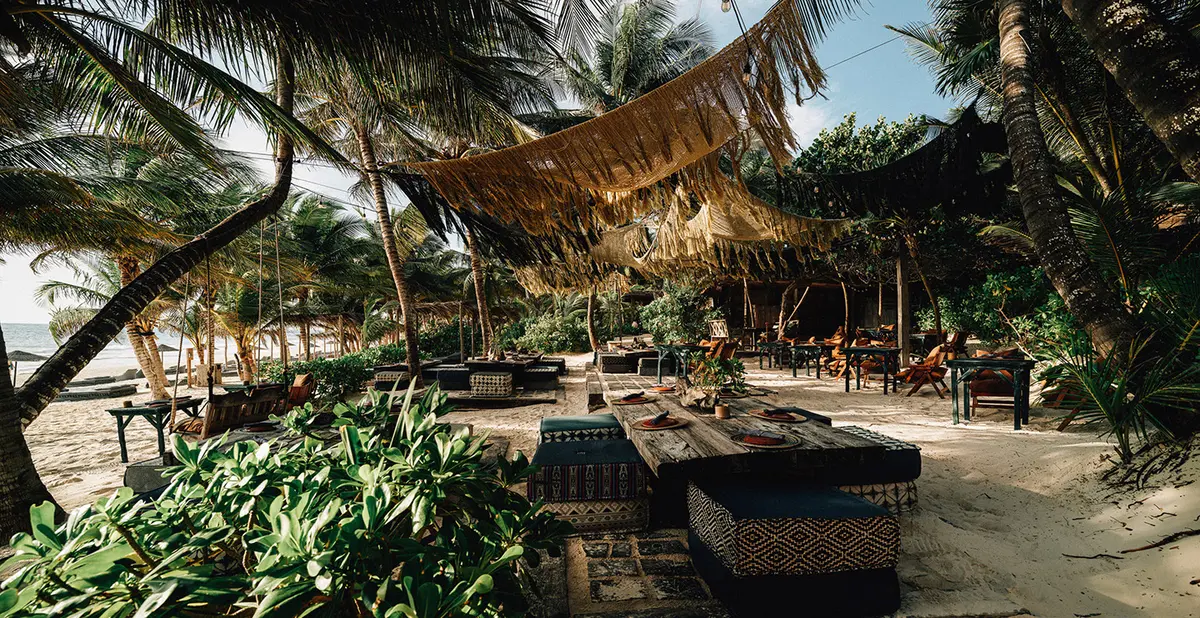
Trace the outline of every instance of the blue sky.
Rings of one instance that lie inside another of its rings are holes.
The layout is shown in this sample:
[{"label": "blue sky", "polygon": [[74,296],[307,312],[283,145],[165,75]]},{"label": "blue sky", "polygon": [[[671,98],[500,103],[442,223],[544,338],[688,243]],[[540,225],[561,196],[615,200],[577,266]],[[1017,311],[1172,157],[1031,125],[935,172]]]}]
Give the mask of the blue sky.
[{"label": "blue sky", "polygon": [[[856,54],[893,38],[894,34],[884,28],[884,24],[899,25],[925,22],[931,17],[925,0],[877,0],[859,11],[857,16],[834,26],[829,35],[818,47],[818,58],[823,66],[828,67],[828,86],[824,99],[813,99],[801,107],[790,110],[792,126],[801,144],[806,146],[820,129],[838,124],[846,113],[857,112],[859,123],[870,123],[880,116],[899,121],[910,114],[943,117],[953,103],[933,94],[933,80],[925,69],[914,64],[907,54],[903,41],[895,40],[853,59],[834,65]],[[49,311],[33,301],[33,291],[39,283],[52,279],[74,280],[70,270],[58,268],[34,274],[28,267],[30,255],[0,255],[4,262],[0,267],[0,322],[46,323]],[[717,46],[723,46],[741,34],[733,14],[720,12],[720,0],[678,0],[676,16],[682,19],[698,15],[712,28]],[[345,191],[355,180],[323,166],[299,166],[295,177],[299,188],[321,192],[339,200],[352,201]],[[223,142],[228,149],[267,153],[268,149],[262,131],[237,123]],[[738,5],[748,25],[757,22],[775,0],[738,0]],[[264,181],[272,178],[268,162],[255,161],[262,168]]]}]

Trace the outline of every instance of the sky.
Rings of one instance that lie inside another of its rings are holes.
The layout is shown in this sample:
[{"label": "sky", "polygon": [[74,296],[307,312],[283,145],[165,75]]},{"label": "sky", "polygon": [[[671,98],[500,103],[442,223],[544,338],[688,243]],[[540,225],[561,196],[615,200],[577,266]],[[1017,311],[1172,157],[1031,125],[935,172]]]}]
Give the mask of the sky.
[{"label": "sky", "polygon": [[[930,15],[926,0],[877,0],[865,3],[856,16],[835,25],[817,48],[818,59],[828,74],[828,85],[823,97],[789,108],[791,125],[802,147],[808,144],[822,129],[840,123],[844,115],[856,111],[859,124],[872,123],[880,116],[899,121],[911,114],[944,117],[953,103],[934,94],[934,82],[928,71],[910,60],[903,41],[895,39],[895,34],[884,28],[885,23],[896,26],[928,22]],[[30,255],[0,254],[0,323],[48,323],[50,310],[34,301],[34,289],[47,280],[75,281],[72,271],[59,266],[34,273],[29,267]],[[720,0],[678,0],[676,9],[679,20],[699,16],[712,30],[717,47],[724,46],[741,33],[733,13],[720,12]],[[300,164],[295,171],[295,188],[320,193],[343,202],[357,202],[346,191],[357,180],[325,166]],[[236,122],[222,142],[227,149],[257,153],[270,153],[262,130]],[[756,22],[776,0],[736,0],[747,26]],[[265,183],[274,177],[269,156],[254,156],[251,161],[260,168]]]}]

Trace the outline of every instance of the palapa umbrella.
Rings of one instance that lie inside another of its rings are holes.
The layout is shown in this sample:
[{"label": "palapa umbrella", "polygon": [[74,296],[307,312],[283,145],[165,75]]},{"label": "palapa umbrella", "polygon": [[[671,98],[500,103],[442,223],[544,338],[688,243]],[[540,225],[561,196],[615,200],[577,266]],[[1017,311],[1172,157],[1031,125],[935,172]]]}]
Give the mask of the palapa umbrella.
[{"label": "palapa umbrella", "polygon": [[8,353],[8,359],[12,364],[12,378],[14,386],[16,385],[17,367],[19,362],[38,362],[47,360],[47,357],[32,353],[19,350],[15,350]]},{"label": "palapa umbrella", "polygon": [[[180,350],[168,344],[159,344],[158,347],[158,352],[160,353],[160,357],[162,361],[162,364],[165,368],[165,354],[169,352],[177,352]],[[177,363],[176,368],[176,373],[178,373],[179,367]]]}]

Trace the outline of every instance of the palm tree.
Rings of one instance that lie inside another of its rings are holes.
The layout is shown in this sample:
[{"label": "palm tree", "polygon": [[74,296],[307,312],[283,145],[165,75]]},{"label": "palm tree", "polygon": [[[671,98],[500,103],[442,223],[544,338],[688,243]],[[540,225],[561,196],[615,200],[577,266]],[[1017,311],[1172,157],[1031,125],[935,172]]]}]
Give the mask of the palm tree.
[{"label": "palm tree", "polygon": [[1192,120],[1200,106],[1200,64],[1195,54],[1195,43],[1188,31],[1200,23],[1200,10],[1195,3],[1164,3],[1141,0],[1104,1],[1098,0],[1063,0],[1062,7],[1153,131],[1181,164],[1185,172],[1195,180],[1200,182],[1200,126]]},{"label": "palm tree", "polygon": [[[132,278],[137,261],[130,258],[120,258],[116,260],[92,258],[72,265],[81,283],[50,281],[40,285],[36,291],[38,299],[52,307],[50,330],[56,342],[60,342],[77,331]],[[156,301],[126,325],[126,335],[141,369],[150,385],[152,397],[158,399],[167,398],[166,377],[159,357],[154,331],[159,316],[166,308],[166,301]],[[73,305],[61,305],[61,301],[75,301]]]},{"label": "palm tree", "polygon": [[578,51],[573,52],[561,68],[561,79],[568,92],[576,98],[593,114],[599,115],[635,99],[682,74],[708,57],[713,51],[711,31],[697,18],[676,23],[674,0],[636,0],[632,2],[614,2],[607,7],[600,19],[601,37],[595,44],[592,57],[588,59]]}]

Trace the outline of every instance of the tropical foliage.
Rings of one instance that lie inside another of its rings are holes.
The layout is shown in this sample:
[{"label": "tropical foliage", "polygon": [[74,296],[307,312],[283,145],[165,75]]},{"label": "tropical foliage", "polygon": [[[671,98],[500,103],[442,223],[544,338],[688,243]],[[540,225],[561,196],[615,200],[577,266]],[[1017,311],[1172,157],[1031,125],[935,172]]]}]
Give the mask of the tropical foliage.
[{"label": "tropical foliage", "polygon": [[527,567],[538,563],[538,550],[554,551],[569,526],[507,488],[533,472],[524,456],[484,464],[485,437],[471,437],[435,420],[448,411],[444,396],[433,388],[418,402],[403,406],[398,417],[390,415],[393,401],[379,394],[356,407],[337,407],[336,440],[329,444],[313,435],[312,407],[295,409],[283,422],[296,433],[260,445],[253,442],[191,444],[177,437],[173,449],[180,462],[161,498],[147,503],[126,489],[73,512],[64,524],[56,524],[52,504],[31,509],[32,534],[18,534],[11,544],[16,553],[3,566],[12,575],[0,586],[0,616],[31,615],[69,606],[75,616],[127,615],[222,614],[244,606],[259,616],[334,615],[451,617],[517,615],[526,605],[519,578]]}]

